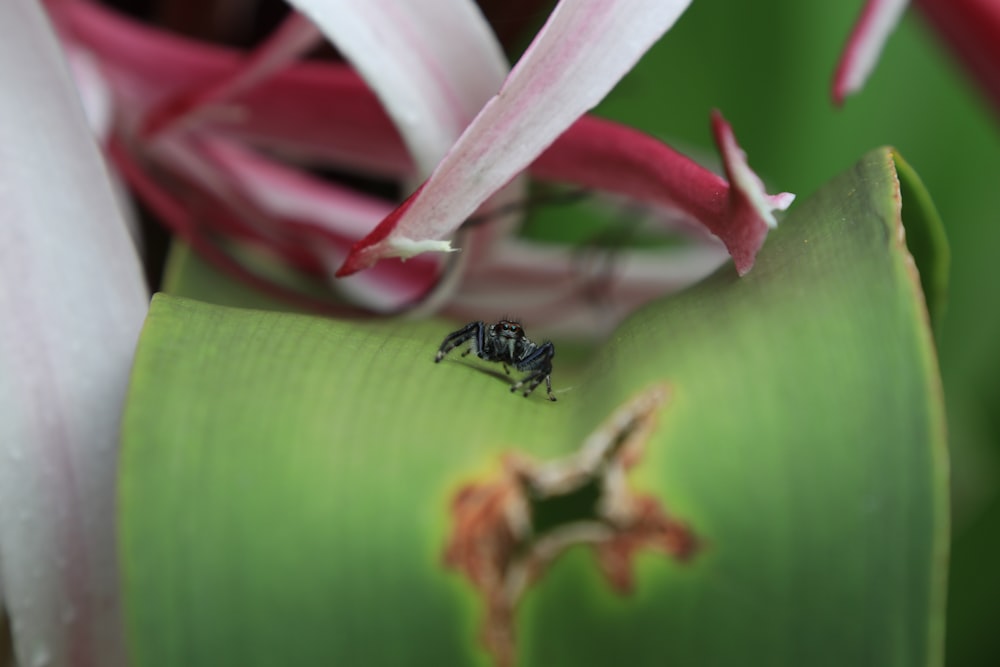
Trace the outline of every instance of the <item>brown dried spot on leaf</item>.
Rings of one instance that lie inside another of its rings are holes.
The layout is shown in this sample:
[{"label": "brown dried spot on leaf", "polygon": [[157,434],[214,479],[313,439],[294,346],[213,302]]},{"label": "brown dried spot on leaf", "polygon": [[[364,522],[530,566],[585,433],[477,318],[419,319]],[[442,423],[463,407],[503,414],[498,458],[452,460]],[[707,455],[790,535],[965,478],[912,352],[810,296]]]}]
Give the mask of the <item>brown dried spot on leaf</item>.
[{"label": "brown dried spot on leaf", "polygon": [[633,588],[632,562],[634,554],[643,549],[657,550],[681,562],[690,558],[698,548],[698,540],[686,524],[672,518],[655,496],[635,494],[627,484],[627,471],[640,462],[645,444],[655,428],[657,415],[670,393],[665,385],[653,385],[620,407],[570,456],[543,463],[517,453],[505,454],[498,479],[464,485],[452,500],[453,533],[444,553],[446,565],[464,574],[483,597],[487,609],[481,640],[500,666],[507,667],[515,663],[514,608],[527,586],[540,576],[547,565],[573,544],[592,545],[602,571],[616,591],[626,593]]},{"label": "brown dried spot on leaf", "polygon": [[640,496],[635,501],[635,520],[626,528],[619,531],[610,540],[593,545],[602,570],[615,590],[621,593],[629,593],[633,589],[632,556],[642,549],[655,549],[682,562],[693,556],[699,545],[693,533],[685,523],[673,519],[664,513],[657,500],[651,496]]}]

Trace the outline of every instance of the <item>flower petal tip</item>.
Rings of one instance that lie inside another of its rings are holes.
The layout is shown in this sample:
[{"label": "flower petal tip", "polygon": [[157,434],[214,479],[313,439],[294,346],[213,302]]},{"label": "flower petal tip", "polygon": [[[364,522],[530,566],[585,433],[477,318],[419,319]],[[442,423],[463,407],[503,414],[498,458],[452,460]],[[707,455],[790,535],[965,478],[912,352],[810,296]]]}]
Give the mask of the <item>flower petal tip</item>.
[{"label": "flower petal tip", "polygon": [[405,260],[429,252],[455,252],[460,250],[452,246],[450,241],[434,240],[417,240],[404,237],[388,238],[373,244],[368,245],[364,240],[355,245],[344,262],[334,275],[339,278],[346,277],[373,266],[382,259],[396,257]]},{"label": "flower petal tip", "polygon": [[736,229],[724,240],[740,276],[745,275],[753,266],[757,252],[763,244],[769,229],[776,228],[777,222],[773,211],[788,209],[796,196],[791,193],[767,194],[762,181],[747,163],[746,155],[737,142],[731,127],[718,110],[712,112],[712,130],[719,150],[730,187],[729,194],[729,215]]},{"label": "flower petal tip", "polygon": [[371,267],[377,262],[377,258],[373,252],[371,246],[361,248],[361,243],[354,246],[340,267],[334,274],[334,278],[342,278],[347,277]]},{"label": "flower petal tip", "polygon": [[428,252],[454,252],[458,250],[451,245],[450,241],[435,240],[431,239],[417,240],[403,237],[387,239],[385,243],[386,249],[381,256],[386,257],[398,257],[404,260]]},{"label": "flower petal tip", "polygon": [[782,193],[775,195],[767,194],[763,183],[747,162],[746,155],[737,142],[731,126],[716,109],[712,115],[712,128],[718,148],[722,156],[726,175],[731,187],[730,198],[735,206],[739,202],[750,206],[758,217],[770,228],[774,228],[778,225],[772,211],[788,209],[795,197],[793,193]]},{"label": "flower petal tip", "polygon": [[847,97],[860,91],[874,68],[887,39],[899,22],[910,0],[868,0],[848,39],[833,77],[832,94],[834,106],[841,107]]},{"label": "flower petal tip", "polygon": [[794,201],[796,197],[795,193],[784,192],[774,195],[769,195],[768,198],[772,210],[776,210],[783,211],[787,210]]},{"label": "flower petal tip", "polygon": [[842,107],[846,99],[846,97],[854,92],[853,90],[848,90],[838,70],[834,77],[834,81],[832,86],[831,95],[833,105],[838,108]]}]

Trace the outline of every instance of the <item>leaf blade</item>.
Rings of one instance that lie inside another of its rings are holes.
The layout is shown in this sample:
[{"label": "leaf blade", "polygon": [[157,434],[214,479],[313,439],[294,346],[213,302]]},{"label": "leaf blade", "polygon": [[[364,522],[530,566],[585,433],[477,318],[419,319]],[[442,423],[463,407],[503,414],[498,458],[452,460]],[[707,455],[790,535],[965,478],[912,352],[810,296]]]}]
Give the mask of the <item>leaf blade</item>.
[{"label": "leaf blade", "polygon": [[[764,246],[754,272],[742,279],[726,268],[695,288],[641,310],[586,364],[566,364],[558,354],[553,380],[560,402],[510,396],[500,371],[453,355],[435,367],[432,353],[447,327],[432,323],[347,324],[306,317],[216,308],[190,301],[157,298],[140,351],[127,415],[122,500],[129,614],[137,665],[165,665],[182,654],[189,664],[266,664],[266,657],[393,664],[402,659],[448,665],[486,659],[476,644],[483,612],[472,589],[440,565],[450,499],[462,484],[491,473],[505,450],[545,459],[569,453],[618,406],[651,381],[669,383],[674,399],[663,411],[633,481],[692,526],[707,547],[686,566],[640,555],[634,597],[620,597],[609,590],[587,552],[573,548],[528,590],[516,620],[522,664],[604,664],[624,657],[632,664],[743,664],[750,654],[769,664],[940,664],[947,512],[944,422],[932,343],[919,289],[899,232],[898,188],[890,151],[881,148],[795,210]],[[191,392],[198,385],[211,404]]]}]

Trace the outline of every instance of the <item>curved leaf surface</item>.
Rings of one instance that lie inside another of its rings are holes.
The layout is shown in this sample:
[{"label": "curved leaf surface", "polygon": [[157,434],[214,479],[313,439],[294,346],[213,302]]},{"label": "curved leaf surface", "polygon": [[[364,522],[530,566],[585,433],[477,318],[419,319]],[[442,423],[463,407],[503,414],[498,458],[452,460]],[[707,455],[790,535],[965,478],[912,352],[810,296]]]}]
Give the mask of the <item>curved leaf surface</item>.
[{"label": "curved leaf surface", "polygon": [[[163,295],[154,301],[140,344],[125,419],[120,485],[121,551],[131,652],[135,665],[410,664],[491,664],[480,639],[487,638],[499,663],[674,665],[940,665],[947,527],[944,419],[932,339],[919,281],[901,232],[899,188],[891,152],[880,148],[793,210],[764,246],[753,272],[741,279],[730,266],[682,294],[655,303],[629,318],[589,359],[577,362],[556,355],[553,382],[559,402],[509,395],[502,370],[455,354],[432,364],[437,344],[454,325],[397,321],[368,324],[224,307]],[[514,587],[512,562],[527,573],[508,629],[496,627],[503,610],[483,604],[490,563],[477,570],[475,552],[454,553],[463,529],[489,545],[515,544],[498,572]],[[663,511],[674,533],[658,546],[616,526],[594,497],[613,491]],[[494,490],[504,510],[526,510],[535,533],[524,539],[522,515],[499,515],[500,532],[457,512],[470,497]],[[507,502],[519,475],[537,486],[529,503]],[[583,516],[600,517],[573,533],[556,531]],[[560,505],[544,492],[561,484],[569,501]],[[573,474],[597,466],[601,479]],[[603,463],[587,456],[609,446]],[[510,639],[509,654],[495,648]]]}]

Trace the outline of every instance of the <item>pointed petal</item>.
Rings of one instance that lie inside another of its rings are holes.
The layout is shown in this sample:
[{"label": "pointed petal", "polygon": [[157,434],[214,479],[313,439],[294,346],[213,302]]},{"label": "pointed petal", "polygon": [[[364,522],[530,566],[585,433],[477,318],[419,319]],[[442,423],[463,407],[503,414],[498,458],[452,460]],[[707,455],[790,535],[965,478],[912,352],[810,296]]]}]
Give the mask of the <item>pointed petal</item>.
[{"label": "pointed petal", "polygon": [[[393,210],[392,204],[338,186],[255,154],[233,143],[218,139],[205,139],[197,144],[191,157],[198,162],[214,169],[224,188],[231,189],[230,199],[235,195],[255,209],[247,218],[252,225],[257,220],[268,227],[265,232],[273,234],[297,234],[302,245],[308,245],[329,269],[329,274],[346,256],[351,240],[363,234]],[[336,287],[361,305],[378,312],[394,312],[419,300],[439,280],[438,262],[428,257],[405,263],[386,263],[376,270],[337,283]]]},{"label": "pointed petal", "polygon": [[401,0],[289,0],[291,4],[314,21],[361,74],[381,100],[407,145],[422,178],[430,172],[483,105],[499,88],[507,71],[507,64],[501,48],[475,4],[467,0],[427,0],[417,3]]},{"label": "pointed petal", "polygon": [[453,233],[478,206],[525,167],[587,110],[596,105],[652,44],[674,23],[690,2],[686,0],[585,0],[560,3],[512,72],[498,95],[488,103],[434,172],[421,193],[402,215],[388,218],[374,232],[357,244],[338,274],[343,276],[370,266],[383,257],[398,256],[426,242],[441,239]]},{"label": "pointed petal", "polygon": [[730,183],[653,137],[627,126],[594,117],[584,117],[553,144],[532,166],[532,173],[537,177],[624,195],[634,200],[679,210],[702,225],[725,243],[741,274],[749,270],[769,228],[776,224],[771,211],[786,209],[794,197],[787,193],[772,196],[765,193],[759,178],[750,170],[728,124],[716,111],[712,118],[713,130]]},{"label": "pointed petal", "polygon": [[750,170],[728,124],[716,111],[712,118],[713,131],[730,183],[655,138],[627,126],[590,116],[580,119],[535,161],[530,170],[536,177],[624,195],[634,200],[679,210],[702,225],[725,244],[741,274],[749,270],[769,228],[776,224],[772,211],[788,208],[795,196],[790,194],[767,195],[759,178]]},{"label": "pointed petal", "polygon": [[908,0],[868,0],[849,38],[834,76],[833,89],[834,104],[841,105],[846,97],[858,91],[864,84],[875,65],[885,43],[899,21],[908,4]]},{"label": "pointed petal", "polygon": [[0,1],[0,171],[0,452],[0,587],[11,618],[18,663],[108,667],[124,664],[115,541],[115,477],[119,423],[134,347],[148,303],[137,258],[58,46],[41,9],[34,0]]},{"label": "pointed petal", "polygon": [[[293,155],[309,161],[393,179],[412,175],[415,169],[403,143],[378,100],[357,73],[343,64],[304,62],[290,66],[250,88],[230,104],[216,103],[199,111],[200,126],[207,131],[218,132],[279,153]],[[239,74],[242,53],[184,38],[140,24],[103,7],[83,2],[59,3],[51,8],[74,40],[96,56],[114,91],[119,122],[126,128],[141,124],[150,108],[167,106],[171,98],[183,95],[206,81],[217,82]]]},{"label": "pointed petal", "polygon": [[713,135],[722,156],[724,166],[730,185],[728,204],[730,213],[725,220],[725,230],[718,234],[724,241],[732,256],[738,273],[743,276],[752,268],[757,252],[763,243],[769,229],[778,226],[772,211],[788,209],[795,197],[792,193],[781,193],[773,196],[766,193],[762,182],[747,164],[745,154],[736,142],[731,127],[718,111],[713,111],[712,118]]}]

